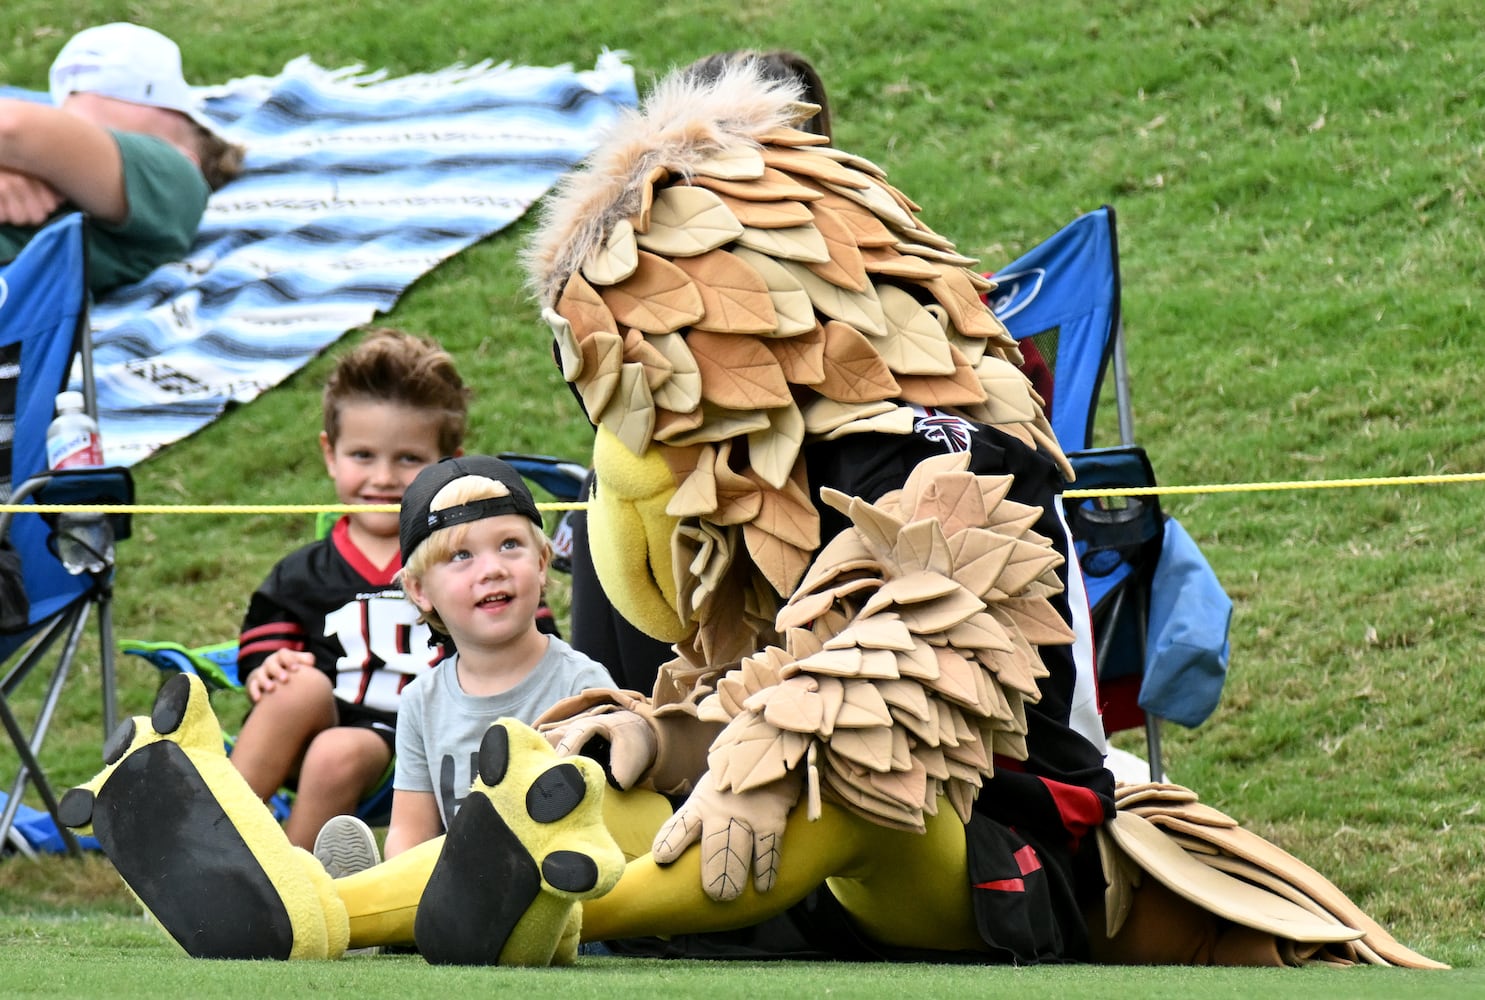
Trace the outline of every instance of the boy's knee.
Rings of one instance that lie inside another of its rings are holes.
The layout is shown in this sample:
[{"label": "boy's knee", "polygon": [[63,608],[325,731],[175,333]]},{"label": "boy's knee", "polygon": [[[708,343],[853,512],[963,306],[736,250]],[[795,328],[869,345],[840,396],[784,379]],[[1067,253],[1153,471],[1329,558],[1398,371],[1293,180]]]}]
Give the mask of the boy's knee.
[{"label": "boy's knee", "polygon": [[305,754],[299,781],[301,789],[308,783],[323,788],[348,788],[352,795],[384,771],[392,755],[384,742],[369,730],[340,726],[323,730],[312,739]]},{"label": "boy's knee", "polygon": [[253,714],[269,718],[280,724],[289,725],[299,722],[310,728],[325,728],[335,724],[336,714],[333,688],[328,678],[316,671],[306,671],[295,677],[293,683],[283,684],[262,695],[253,708]]}]

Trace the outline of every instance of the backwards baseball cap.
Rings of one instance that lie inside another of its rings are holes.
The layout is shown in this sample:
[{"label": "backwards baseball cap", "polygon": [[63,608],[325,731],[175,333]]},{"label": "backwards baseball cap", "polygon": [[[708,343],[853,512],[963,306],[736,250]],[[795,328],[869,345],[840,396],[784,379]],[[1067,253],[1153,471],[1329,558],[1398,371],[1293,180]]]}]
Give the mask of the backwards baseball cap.
[{"label": "backwards baseball cap", "polygon": [[[406,565],[417,547],[435,531],[455,525],[500,515],[517,514],[527,517],[540,527],[544,522],[529,489],[520,474],[506,462],[490,456],[475,455],[444,459],[421,470],[405,492],[401,501],[399,533],[402,562]],[[510,495],[476,500],[434,511],[429,509],[436,495],[447,485],[468,476],[482,477],[504,484]]]},{"label": "backwards baseball cap", "polygon": [[179,48],[175,42],[154,30],[131,23],[117,22],[92,27],[79,32],[65,44],[50,68],[50,90],[53,103],[59,105],[73,93],[92,93],[135,104],[171,110],[184,114],[209,131],[214,130],[212,123],[201,114],[201,103],[184,79]]}]

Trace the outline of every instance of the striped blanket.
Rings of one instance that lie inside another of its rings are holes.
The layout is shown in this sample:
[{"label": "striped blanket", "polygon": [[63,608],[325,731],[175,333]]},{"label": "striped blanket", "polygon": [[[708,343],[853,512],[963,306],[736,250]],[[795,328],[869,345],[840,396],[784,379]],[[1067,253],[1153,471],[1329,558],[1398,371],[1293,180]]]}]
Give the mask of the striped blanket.
[{"label": "striped blanket", "polygon": [[633,72],[616,53],[605,52],[591,71],[489,64],[396,78],[351,67],[329,71],[300,56],[275,77],[249,77],[204,90],[206,112],[225,137],[248,146],[245,174],[212,196],[196,243],[188,257],[98,300],[93,309],[95,360],[106,462],[129,466],[212,421],[231,403],[246,403],[294,372],[347,331],[390,309],[407,286],[441,262],[517,219],[592,148],[605,128],[636,98]]}]

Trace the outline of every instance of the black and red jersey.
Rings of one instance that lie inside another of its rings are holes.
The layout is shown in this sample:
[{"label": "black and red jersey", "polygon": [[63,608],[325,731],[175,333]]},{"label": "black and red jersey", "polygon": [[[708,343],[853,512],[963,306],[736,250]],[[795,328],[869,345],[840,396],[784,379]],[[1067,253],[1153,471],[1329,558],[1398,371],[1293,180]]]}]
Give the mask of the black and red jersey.
[{"label": "black and red jersey", "polygon": [[381,711],[396,712],[402,688],[419,674],[427,671],[443,656],[440,647],[430,645],[431,629],[417,621],[419,612],[393,580],[400,568],[400,558],[385,567],[376,567],[350,542],[347,517],[340,519],[328,535],[288,555],[278,563],[252,595],[239,638],[238,675],[244,678],[277,649],[305,650],[313,653],[317,667],[331,678],[337,700]]}]

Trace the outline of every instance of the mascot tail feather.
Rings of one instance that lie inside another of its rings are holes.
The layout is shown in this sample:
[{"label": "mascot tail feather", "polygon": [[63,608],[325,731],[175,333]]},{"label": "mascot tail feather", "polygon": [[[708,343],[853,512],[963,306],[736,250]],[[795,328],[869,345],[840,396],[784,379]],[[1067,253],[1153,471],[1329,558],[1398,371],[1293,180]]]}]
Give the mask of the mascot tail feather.
[{"label": "mascot tail feather", "polygon": [[[1120,957],[1123,943],[1145,935],[1137,925],[1151,921],[1150,913],[1140,914],[1141,898],[1152,881],[1159,886],[1154,895],[1169,902],[1172,895],[1210,913],[1239,932],[1227,936],[1227,960],[1237,964],[1373,964],[1425,969],[1448,968],[1400,944],[1332,883],[1303,862],[1243,827],[1220,811],[1198,801],[1195,793],[1176,784],[1149,783],[1119,786],[1116,817],[1099,831],[1099,845],[1107,887],[1104,898],[1105,932],[1111,956]],[[1171,911],[1174,901],[1150,909]]]}]

